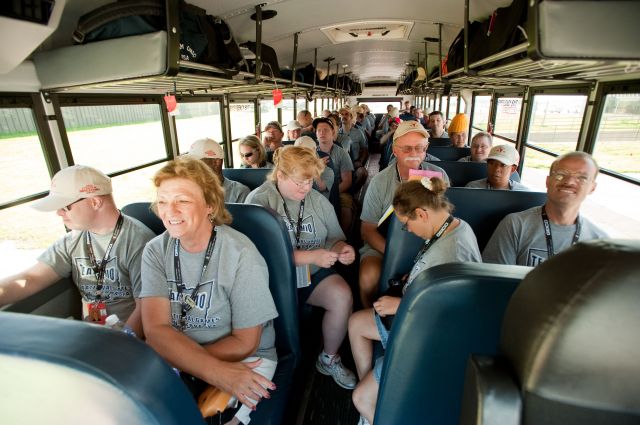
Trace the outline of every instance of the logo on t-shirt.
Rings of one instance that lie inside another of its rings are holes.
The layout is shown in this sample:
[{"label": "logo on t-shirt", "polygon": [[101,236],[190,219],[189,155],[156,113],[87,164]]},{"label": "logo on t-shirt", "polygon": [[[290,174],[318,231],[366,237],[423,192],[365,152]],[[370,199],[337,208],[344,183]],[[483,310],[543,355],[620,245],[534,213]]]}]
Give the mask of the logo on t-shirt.
[{"label": "logo on t-shirt", "polygon": [[[105,269],[102,292],[102,299],[106,300],[110,300],[126,298],[132,298],[133,295],[130,287],[122,286],[120,283],[119,271],[117,267],[118,256],[113,256],[107,260],[107,264]],[[93,268],[92,263],[88,257],[75,257],[74,262],[77,278],[76,283],[83,296],[87,299],[92,300],[96,298],[97,282],[95,272]]]},{"label": "logo on t-shirt", "polygon": [[527,262],[527,266],[535,267],[536,266],[543,262],[547,259],[547,251],[542,249],[534,248],[529,248],[528,253]]},{"label": "logo on t-shirt", "polygon": [[215,306],[212,306],[212,292],[215,284],[215,280],[210,280],[199,285],[195,293],[191,296],[195,288],[195,284],[185,284],[186,287],[181,294],[175,289],[176,285],[175,281],[169,281],[171,288],[169,295],[169,299],[174,307],[172,310],[172,321],[174,326],[178,327],[180,323],[183,300],[186,293],[193,299],[195,305],[186,314],[185,319],[187,328],[196,328],[215,327],[220,320],[219,316],[215,315]]}]

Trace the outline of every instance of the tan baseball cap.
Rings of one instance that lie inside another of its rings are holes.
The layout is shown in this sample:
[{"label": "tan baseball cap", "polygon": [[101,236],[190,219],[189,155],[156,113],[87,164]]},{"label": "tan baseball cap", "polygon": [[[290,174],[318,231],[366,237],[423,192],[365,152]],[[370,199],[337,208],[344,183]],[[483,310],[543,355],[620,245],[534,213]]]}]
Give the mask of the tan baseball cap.
[{"label": "tan baseball cap", "polygon": [[223,151],[219,143],[209,138],[201,139],[194,142],[191,146],[189,150],[188,155],[196,159],[223,159],[224,157]]},{"label": "tan baseball cap", "polygon": [[417,121],[413,120],[406,121],[402,121],[399,125],[395,132],[394,136],[394,140],[396,140],[410,132],[416,132],[420,134],[426,138],[429,138],[429,135],[425,128]]},{"label": "tan baseball cap", "polygon": [[302,136],[295,140],[294,145],[295,146],[297,146],[309,149],[315,151],[317,146],[315,142],[311,137],[307,136]]},{"label": "tan baseball cap", "polygon": [[41,211],[55,211],[81,199],[102,195],[111,194],[112,190],[111,179],[106,175],[97,169],[87,166],[79,165],[75,165],[64,169],[55,174],[51,182],[51,188],[48,196],[37,201],[32,205],[34,209]]},{"label": "tan baseball cap", "polygon": [[493,159],[498,161],[506,165],[517,165],[519,162],[519,154],[515,148],[511,145],[497,145],[492,148],[487,159]]}]

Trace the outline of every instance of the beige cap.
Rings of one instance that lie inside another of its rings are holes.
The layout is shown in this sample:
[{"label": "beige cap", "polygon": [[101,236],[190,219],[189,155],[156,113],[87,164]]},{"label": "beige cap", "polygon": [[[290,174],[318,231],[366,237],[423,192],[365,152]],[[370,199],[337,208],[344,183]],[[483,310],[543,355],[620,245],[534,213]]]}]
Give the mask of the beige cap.
[{"label": "beige cap", "polygon": [[111,179],[99,170],[91,167],[80,165],[74,165],[58,172],[53,178],[51,182],[51,188],[48,196],[35,202],[33,206],[36,210],[45,211],[55,211],[81,199],[96,196],[110,194],[112,193]]},{"label": "beige cap", "polygon": [[224,157],[223,151],[219,143],[209,138],[201,139],[194,142],[191,146],[189,150],[188,155],[196,159],[204,159],[208,158],[213,159],[223,159]]},{"label": "beige cap", "polygon": [[519,162],[519,154],[515,148],[511,145],[497,145],[492,148],[487,159],[493,159],[498,161],[506,165],[517,165]]},{"label": "beige cap", "polygon": [[297,146],[309,149],[315,151],[317,146],[315,142],[311,137],[307,136],[302,136],[295,140],[294,145],[295,146]]},{"label": "beige cap", "polygon": [[303,128],[303,126],[296,120],[291,120],[287,125],[287,130],[294,130]]},{"label": "beige cap", "polygon": [[428,139],[429,135],[425,128],[417,121],[413,120],[410,120],[401,122],[395,132],[394,137],[394,141],[410,132],[416,132]]}]

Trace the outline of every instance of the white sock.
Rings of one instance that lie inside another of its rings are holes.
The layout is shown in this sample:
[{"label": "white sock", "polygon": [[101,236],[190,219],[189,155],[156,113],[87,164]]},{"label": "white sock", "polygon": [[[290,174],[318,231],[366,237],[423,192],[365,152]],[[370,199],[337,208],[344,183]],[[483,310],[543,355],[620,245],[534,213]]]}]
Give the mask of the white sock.
[{"label": "white sock", "polygon": [[328,354],[323,350],[321,354],[321,358],[323,362],[327,365],[329,365],[337,355],[338,354],[330,355]]}]

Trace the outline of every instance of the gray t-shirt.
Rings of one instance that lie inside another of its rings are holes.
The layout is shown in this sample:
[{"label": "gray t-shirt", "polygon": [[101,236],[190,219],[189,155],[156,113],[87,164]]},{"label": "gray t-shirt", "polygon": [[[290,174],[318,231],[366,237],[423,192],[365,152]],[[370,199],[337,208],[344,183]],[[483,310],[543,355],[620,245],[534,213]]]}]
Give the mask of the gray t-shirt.
[{"label": "gray t-shirt", "polygon": [[224,199],[225,202],[236,203],[243,203],[250,191],[248,187],[243,184],[236,181],[225,178],[224,180],[223,187],[225,192]]},{"label": "gray t-shirt", "polygon": [[[341,229],[333,207],[328,200],[315,190],[311,190],[305,198],[302,225],[300,236],[300,250],[312,250],[321,248],[330,249],[339,241],[345,241],[345,236]],[[295,237],[301,201],[285,200],[289,212],[291,221],[287,217],[282,198],[273,182],[268,181],[251,192],[247,198],[246,202],[261,205],[272,209],[281,217],[287,228],[294,250],[296,244]],[[318,271],[321,267],[311,264],[309,269],[312,274]]]},{"label": "gray t-shirt", "polygon": [[342,180],[341,173],[347,171],[353,171],[354,169],[351,159],[345,150],[334,144],[331,149],[329,153],[334,166],[334,169],[338,175],[335,176],[334,183],[335,184],[339,185]]},{"label": "gray t-shirt", "polygon": [[322,191],[318,190],[317,186],[314,181],[313,188],[316,189],[320,193],[326,198],[329,199],[330,193],[334,183],[335,177],[334,171],[330,166],[326,166],[321,174],[320,178],[326,186],[326,190]]},{"label": "gray t-shirt", "polygon": [[[521,212],[509,214],[500,222],[486,246],[483,252],[483,258],[485,262],[502,264],[536,266],[548,258],[547,246],[541,214],[541,205]],[[566,226],[558,225],[550,222],[554,253],[556,254],[567,249],[571,246],[576,229],[575,224]],[[607,237],[606,233],[597,227],[584,217],[580,217],[581,229],[579,240],[582,241]]]},{"label": "gray t-shirt", "polygon": [[367,139],[364,132],[360,129],[353,126],[348,133],[345,133],[344,127],[340,127],[339,134],[349,134],[348,135],[352,142],[350,152],[352,160],[356,160],[359,158],[360,150],[363,149],[368,149],[368,144]]},{"label": "gray t-shirt", "polygon": [[[470,182],[465,185],[466,188],[493,189],[497,190],[497,189],[490,187],[487,177],[483,179],[475,180]],[[509,183],[509,190],[516,191],[529,191],[530,189],[524,185],[519,182],[510,179],[508,185]]]},{"label": "gray t-shirt", "polygon": [[[198,253],[190,253],[181,248],[179,254],[182,278],[186,293],[190,294],[196,289],[193,298],[197,305],[187,312],[185,334],[200,344],[212,343],[230,334],[233,329],[242,329],[263,325],[259,348],[254,355],[277,361],[275,346],[275,333],[272,321],[278,315],[268,285],[269,280],[267,267],[263,258],[248,237],[226,225],[218,225],[215,246],[204,276],[201,278],[206,249]],[[174,327],[180,329],[182,299],[177,290],[174,263],[174,248],[175,240],[166,232],[147,243],[142,260],[142,289],[140,297],[160,297],[169,299],[171,303],[171,320]]]},{"label": "gray t-shirt", "polygon": [[[126,321],[135,308],[135,298],[139,297],[141,289],[141,257],[145,244],[155,236],[149,229],[136,219],[123,215],[123,223],[119,234],[114,244],[108,259],[104,278],[102,299],[105,303],[107,308],[107,314],[117,314],[120,320]],[[60,276],[64,278],[71,277],[85,301],[95,301],[97,284],[86,243],[86,231],[73,231],[69,232],[62,238],[57,241],[38,257],[38,261],[49,266]],[[101,261],[104,257],[106,249],[112,237],[112,233],[101,235],[90,233],[92,245],[96,261]]]},{"label": "gray t-shirt", "polygon": [[[459,159],[458,158],[458,162],[474,162],[471,156],[466,156]],[[486,162],[486,160],[482,160],[484,161],[477,161],[480,162]]]},{"label": "gray t-shirt", "polygon": [[[397,188],[401,183],[397,169],[397,164],[394,162],[375,176],[371,180],[364,197],[361,216],[361,221],[371,223],[377,225],[379,221],[392,203]],[[441,172],[446,182],[449,183],[449,177],[444,170],[437,166],[427,162],[423,162],[420,169]],[[366,241],[360,252],[362,255],[374,249]]]},{"label": "gray t-shirt", "polygon": [[414,265],[409,275],[407,288],[418,274],[427,269],[436,265],[454,262],[477,262],[481,263],[482,259],[474,232],[470,226],[464,221],[460,219],[460,224],[450,232],[445,234],[430,247],[418,260]]}]

